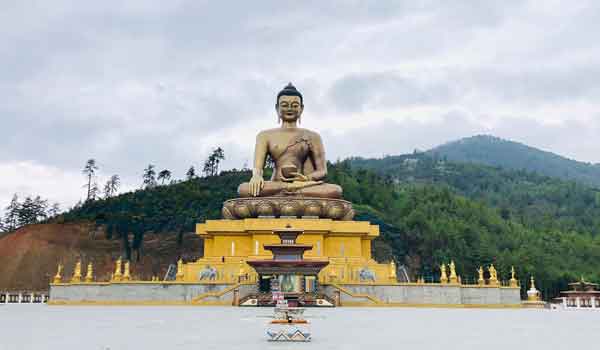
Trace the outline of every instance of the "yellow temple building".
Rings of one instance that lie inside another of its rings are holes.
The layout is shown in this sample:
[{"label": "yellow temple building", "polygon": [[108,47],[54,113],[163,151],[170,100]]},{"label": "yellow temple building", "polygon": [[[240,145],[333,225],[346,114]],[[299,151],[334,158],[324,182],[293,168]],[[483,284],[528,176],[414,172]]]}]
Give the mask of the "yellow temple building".
[{"label": "yellow temple building", "polygon": [[[318,274],[318,283],[396,283],[395,263],[381,264],[371,258],[371,241],[379,236],[379,227],[366,222],[354,221],[337,221],[329,219],[285,219],[253,218],[240,220],[209,220],[196,226],[196,231],[204,240],[204,258],[183,265],[183,280],[187,282],[222,283],[237,283],[242,278],[246,278],[250,281],[257,281],[257,273],[244,262],[248,260],[273,259],[272,253],[264,249],[264,245],[278,243],[279,237],[272,232],[278,229],[291,228],[303,230],[303,234],[298,236],[298,243],[312,245],[312,249],[307,251],[304,260],[326,260],[330,263]],[[371,271],[366,280],[360,271]],[[206,273],[214,270],[214,274]],[[205,271],[205,277],[201,276]]]}]

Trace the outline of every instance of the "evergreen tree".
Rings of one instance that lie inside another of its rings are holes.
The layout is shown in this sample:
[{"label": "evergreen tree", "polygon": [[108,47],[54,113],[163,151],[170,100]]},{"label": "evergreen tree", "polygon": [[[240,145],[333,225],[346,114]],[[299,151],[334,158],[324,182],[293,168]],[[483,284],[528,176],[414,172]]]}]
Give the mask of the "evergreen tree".
[{"label": "evergreen tree", "polygon": [[209,157],[207,159],[204,164],[203,173],[207,176],[214,176],[218,175],[218,170],[220,162],[225,159],[224,151],[221,147],[217,147],[217,148],[213,150]]},{"label": "evergreen tree", "polygon": [[35,207],[34,200],[29,196],[27,196],[21,205],[18,211],[18,218],[19,226],[22,226],[34,223],[36,218],[35,211]]},{"label": "evergreen tree", "polygon": [[186,173],[186,179],[189,180],[190,180],[196,177],[195,168],[194,166],[191,166]]},{"label": "evergreen tree", "polygon": [[169,180],[171,177],[171,173],[169,170],[165,169],[161,171],[160,171],[158,175],[157,180],[161,181],[161,184],[164,185],[164,182]]},{"label": "evergreen tree", "polygon": [[104,192],[105,198],[109,198],[113,196],[117,193],[120,186],[120,177],[116,174],[111,176],[111,177],[107,182],[104,187]]},{"label": "evergreen tree", "polygon": [[96,187],[96,193],[93,193],[92,191],[94,187],[93,179],[98,168],[95,159],[89,159],[86,163],[82,171],[87,178],[87,184],[83,186],[88,188],[87,189],[86,202],[95,198],[95,194],[97,194],[97,184]]},{"label": "evergreen tree", "polygon": [[59,215],[61,211],[60,208],[60,204],[57,202],[56,202],[48,209],[47,216],[50,217],[55,217]]},{"label": "evergreen tree", "polygon": [[150,164],[144,169],[143,180],[143,187],[146,188],[151,188],[156,186],[156,175],[155,166],[151,164]]},{"label": "evergreen tree", "polygon": [[6,210],[4,222],[5,230],[9,231],[13,231],[19,227],[19,215],[18,215],[21,205],[19,202],[18,195],[14,194],[10,203],[5,209]]}]

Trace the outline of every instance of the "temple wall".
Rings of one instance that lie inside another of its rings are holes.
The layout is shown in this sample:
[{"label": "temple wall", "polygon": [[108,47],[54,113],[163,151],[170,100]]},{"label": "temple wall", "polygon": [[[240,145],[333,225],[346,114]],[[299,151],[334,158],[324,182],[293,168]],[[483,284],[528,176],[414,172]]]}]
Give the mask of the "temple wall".
[{"label": "temple wall", "polygon": [[343,306],[361,305],[359,306],[394,304],[419,305],[480,305],[515,306],[521,304],[519,288],[489,287],[429,284],[406,284],[372,285],[343,284],[338,287],[331,285],[321,286],[323,292],[331,296],[339,292],[342,307]]},{"label": "temple wall", "polygon": [[50,286],[50,304],[77,304],[81,303],[98,304],[193,304],[196,297],[209,294],[198,303],[232,304],[233,296],[233,291],[218,295],[231,286],[226,284],[189,284],[167,283],[122,283],[54,284]]}]

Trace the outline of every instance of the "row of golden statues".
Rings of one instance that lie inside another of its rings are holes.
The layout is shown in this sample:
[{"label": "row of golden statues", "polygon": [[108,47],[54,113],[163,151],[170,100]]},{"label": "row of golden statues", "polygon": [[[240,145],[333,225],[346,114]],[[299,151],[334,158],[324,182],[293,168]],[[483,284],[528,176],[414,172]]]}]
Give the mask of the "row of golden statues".
[{"label": "row of golden statues", "polygon": [[[448,264],[441,264],[440,267],[441,274],[440,279],[440,284],[461,285],[462,281],[461,277],[456,272],[456,266],[453,260]],[[122,258],[120,257],[115,263],[115,269],[110,278],[110,282],[127,282],[133,280],[130,270],[130,261],[123,262]],[[486,281],[484,278],[484,270],[481,265],[477,271],[478,274],[477,285],[500,286],[497,271],[493,264],[487,267],[490,278]],[[72,276],[68,283],[82,283],[82,277],[81,260],[78,260],[75,265]],[[87,266],[87,271],[83,283],[89,283],[94,282],[93,267],[91,261]],[[184,281],[183,264],[183,260],[179,259],[177,268],[176,281]],[[57,272],[53,279],[53,283],[57,284],[62,283],[62,274],[64,266],[59,262]],[[515,269],[511,266],[511,277],[509,281],[509,287],[515,288],[519,287],[519,282],[516,278]],[[243,262],[241,260],[239,270],[240,282],[244,276],[249,279],[250,274],[246,270]],[[396,279],[396,267],[393,261],[389,264],[390,274],[390,279]],[[335,269],[330,269],[328,278],[332,282],[336,282],[338,277]],[[425,284],[424,277],[418,277],[416,283],[421,284]],[[157,276],[153,276],[150,282],[161,282]]]},{"label": "row of golden statues", "polygon": [[[115,269],[110,278],[110,282],[125,282],[134,280],[132,277],[130,270],[130,262],[128,261],[123,262],[123,259],[120,257],[115,263]],[[68,283],[82,283],[82,263],[80,259],[76,263],[71,277]],[[84,283],[90,283],[94,282],[93,264],[90,261],[87,266],[86,276],[83,280]],[[53,278],[53,283],[56,284],[62,283],[64,266],[59,262],[57,269],[57,272]],[[176,281],[183,281],[183,260],[178,260],[178,271],[176,277]],[[151,281],[157,282],[160,281],[159,276],[152,276]]]},{"label": "row of golden statues", "polygon": [[[449,265],[443,264],[440,265],[440,269],[441,273],[440,278],[440,284],[462,284],[461,276],[457,275],[455,261],[451,261]],[[492,264],[487,267],[489,278],[487,281],[487,285],[492,286],[499,286],[500,284],[498,277],[497,271],[493,264]],[[516,278],[516,273],[514,267],[511,267],[511,277],[509,281],[509,286],[514,288],[519,287],[519,282]],[[486,285],[486,281],[484,277],[484,269],[481,265],[477,270],[478,275],[477,284],[481,286]],[[425,283],[423,277],[417,279],[417,283]],[[449,277],[447,271],[447,265],[449,269]]]}]

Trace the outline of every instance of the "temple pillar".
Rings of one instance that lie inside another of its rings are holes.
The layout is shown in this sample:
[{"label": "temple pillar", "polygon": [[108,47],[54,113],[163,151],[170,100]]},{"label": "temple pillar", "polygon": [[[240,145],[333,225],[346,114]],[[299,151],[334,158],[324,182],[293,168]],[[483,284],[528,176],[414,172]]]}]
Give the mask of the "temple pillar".
[{"label": "temple pillar", "polygon": [[576,297],[576,307],[579,308],[581,307],[581,301],[580,297]]}]

